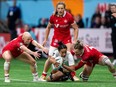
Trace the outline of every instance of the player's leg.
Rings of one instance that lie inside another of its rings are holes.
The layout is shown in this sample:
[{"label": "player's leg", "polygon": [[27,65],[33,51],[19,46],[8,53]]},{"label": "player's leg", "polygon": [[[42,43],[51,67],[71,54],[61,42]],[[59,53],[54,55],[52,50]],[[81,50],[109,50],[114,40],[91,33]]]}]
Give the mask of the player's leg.
[{"label": "player's leg", "polygon": [[19,56],[16,58],[18,59],[29,64],[30,64],[30,68],[33,76],[33,81],[38,81],[38,77],[37,68],[36,61],[30,56],[32,55],[27,54],[29,53],[24,52]]},{"label": "player's leg", "polygon": [[2,56],[5,60],[4,65],[4,70],[5,82],[10,82],[9,74],[10,66],[10,62],[13,57],[12,56],[11,52],[9,51],[5,51],[2,55]]},{"label": "player's leg", "polygon": [[[48,58],[45,63],[44,66],[44,68],[42,74],[40,78],[41,82],[43,80],[44,81],[46,79],[47,73],[51,66],[51,62],[49,60],[49,58]],[[50,46],[49,53],[49,55],[53,55],[53,53],[56,49],[57,51],[57,48]]]},{"label": "player's leg", "polygon": [[83,81],[88,81],[89,77],[91,74],[93,70],[94,66],[92,64],[88,63],[89,64],[85,64],[84,67],[83,71],[79,74],[80,78],[82,78]]},{"label": "player's leg", "polygon": [[49,76],[48,76],[46,80],[49,82],[55,81],[59,81],[62,76],[65,75],[60,71],[58,71],[54,73],[49,74],[51,75]]},{"label": "player's leg", "polygon": [[115,35],[110,35],[113,37],[111,38],[113,50],[113,55],[114,59],[112,63],[114,65],[116,65],[116,40]]},{"label": "player's leg", "polygon": [[116,78],[116,71],[113,65],[108,57],[103,55],[103,56],[100,57],[99,62],[100,65],[104,65],[108,66],[109,71],[113,74],[114,78]]}]

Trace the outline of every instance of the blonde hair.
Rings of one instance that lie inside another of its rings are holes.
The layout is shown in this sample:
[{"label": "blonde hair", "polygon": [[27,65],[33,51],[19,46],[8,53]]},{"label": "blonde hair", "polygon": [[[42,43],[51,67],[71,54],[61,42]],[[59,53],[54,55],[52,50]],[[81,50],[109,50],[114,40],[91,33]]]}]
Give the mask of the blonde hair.
[{"label": "blonde hair", "polygon": [[75,45],[74,44],[74,49],[77,49],[82,50],[84,48],[83,45],[82,41],[78,40],[77,41]]}]

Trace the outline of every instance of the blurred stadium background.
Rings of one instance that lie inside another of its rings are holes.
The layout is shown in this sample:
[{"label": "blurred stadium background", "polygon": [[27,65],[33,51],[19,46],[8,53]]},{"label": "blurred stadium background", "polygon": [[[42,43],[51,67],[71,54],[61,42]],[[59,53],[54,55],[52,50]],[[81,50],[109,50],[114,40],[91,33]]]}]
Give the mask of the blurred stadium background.
[{"label": "blurred stadium background", "polygon": [[[80,23],[79,30],[79,39],[83,40],[86,43],[95,47],[100,51],[108,55],[112,56],[112,50],[111,39],[111,35],[110,37],[111,30],[109,26],[105,26],[101,24],[101,25],[97,27],[91,26],[92,18],[95,12],[99,11],[101,15],[101,17],[105,17],[105,13],[108,9],[108,4],[116,2],[115,0],[17,0],[17,5],[21,10],[21,20],[17,25],[17,32],[18,36],[19,34],[24,32],[23,26],[24,24],[28,24],[31,26],[32,30],[36,36],[38,42],[41,44],[44,38],[45,28],[49,20],[50,15],[51,15],[55,8],[56,3],[59,1],[63,1],[65,2],[67,7],[66,7],[69,12],[71,12],[77,22],[78,25],[79,23],[78,19],[82,19],[83,23],[83,25],[82,27]],[[11,5],[12,7],[13,1],[14,0],[0,0],[0,55],[2,50],[2,49],[10,40],[10,35],[8,27],[6,22],[8,10]],[[95,73],[95,75],[94,77],[93,73],[91,77],[95,80],[92,82],[90,82],[88,86],[87,86],[86,82],[85,85],[88,87],[92,86],[99,87],[108,87],[111,85],[114,87],[115,84],[113,79],[112,81],[110,77],[101,77],[101,75],[97,76],[98,72],[99,74],[99,68],[103,76],[104,72],[109,74],[107,71],[105,72],[106,68],[100,69],[99,66],[98,66],[94,73]],[[0,78],[3,78],[3,69],[2,71],[3,65],[3,59],[0,59]],[[51,40],[53,30],[52,30],[48,40],[47,46],[49,49],[49,45]],[[98,77],[104,78],[103,79],[100,83],[99,82],[99,78]],[[0,85],[1,87],[5,87],[6,85],[4,84]],[[54,86],[54,85],[50,83],[51,84],[45,83],[49,86],[50,85]],[[79,85],[81,86],[85,86],[80,82]],[[64,83],[64,85],[60,85],[63,86],[65,85],[67,87],[69,86]],[[17,79],[17,75],[14,75],[14,79],[16,77]],[[41,60],[43,61],[42,64],[43,65],[45,60]],[[102,20],[99,19],[100,24]],[[23,76],[22,77],[25,81],[25,79]],[[26,80],[30,79],[31,78],[27,78]],[[42,72],[42,67],[40,71]],[[110,83],[109,85],[105,83]],[[15,65],[15,61],[14,64],[11,66]],[[96,84],[98,83],[98,85],[93,85]],[[33,87],[37,86],[37,84],[34,86]],[[21,84],[24,85],[25,83]],[[108,75],[106,74],[105,74],[106,76]],[[110,82],[108,80],[109,78]],[[17,82],[16,80],[15,84]],[[10,87],[12,85],[8,86]],[[29,84],[28,87],[30,87]],[[16,62],[19,63],[21,62]],[[96,81],[98,82],[93,82]],[[69,85],[72,86],[74,85]],[[0,82],[1,84],[1,80]],[[69,82],[68,84],[70,84]],[[42,86],[44,86],[43,84]],[[73,35],[72,36],[73,38]],[[20,65],[19,66],[20,68]]]},{"label": "blurred stadium background", "polygon": [[[37,38],[38,43],[42,43],[44,36],[43,37],[45,28],[46,27],[49,20],[50,15],[51,15],[55,8],[56,3],[59,1],[63,1],[65,2],[67,7],[66,8],[74,17],[77,22],[77,23],[79,26],[79,39],[83,40],[86,43],[95,47],[99,50],[104,53],[112,53],[111,37],[110,35],[111,31],[110,27],[109,26],[105,26],[101,24],[99,25],[101,26],[93,26],[92,28],[92,23],[91,23],[93,19],[92,19],[94,14],[95,14],[98,12],[100,12],[101,17],[106,17],[105,16],[105,13],[108,9],[108,5],[109,3],[113,3],[116,1],[114,0],[17,0],[17,7],[19,7],[21,11],[21,20],[17,25],[17,32],[18,36],[19,34],[24,32],[23,27],[24,24],[29,24],[34,32]],[[10,39],[8,32],[7,24],[6,23],[7,15],[9,7],[13,5],[13,0],[0,0],[0,38],[0,54],[3,47]],[[47,46],[48,48],[51,39],[52,33],[54,31],[51,31],[51,32]],[[101,19],[97,22],[101,23]],[[78,21],[81,19],[82,19],[82,21]],[[5,38],[8,37],[9,37],[9,38]]]}]

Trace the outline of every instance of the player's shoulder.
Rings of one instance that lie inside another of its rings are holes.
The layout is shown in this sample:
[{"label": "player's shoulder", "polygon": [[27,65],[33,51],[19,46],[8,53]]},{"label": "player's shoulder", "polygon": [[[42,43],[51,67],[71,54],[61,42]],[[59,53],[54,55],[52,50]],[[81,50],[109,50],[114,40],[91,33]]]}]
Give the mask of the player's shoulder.
[{"label": "player's shoulder", "polygon": [[69,51],[67,51],[67,57],[72,56],[73,56],[71,52]]},{"label": "player's shoulder", "polygon": [[57,15],[52,14],[50,17],[51,18],[53,18]]},{"label": "player's shoulder", "polygon": [[67,12],[66,11],[66,16],[70,17],[74,17],[73,16],[71,13]]},{"label": "player's shoulder", "polygon": [[59,55],[59,51],[57,50],[56,49],[53,53],[53,57],[54,55],[57,56]]}]

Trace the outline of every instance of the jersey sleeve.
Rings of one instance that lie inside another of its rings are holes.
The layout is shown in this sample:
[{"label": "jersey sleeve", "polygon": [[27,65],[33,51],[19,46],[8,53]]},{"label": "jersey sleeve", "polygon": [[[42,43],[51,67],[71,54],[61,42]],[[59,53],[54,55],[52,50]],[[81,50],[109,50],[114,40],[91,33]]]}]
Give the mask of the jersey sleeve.
[{"label": "jersey sleeve", "polygon": [[74,51],[72,50],[70,51],[73,56],[75,55]]},{"label": "jersey sleeve", "polygon": [[71,66],[75,64],[74,61],[73,55],[69,52],[68,55],[68,60],[69,66]]}]

